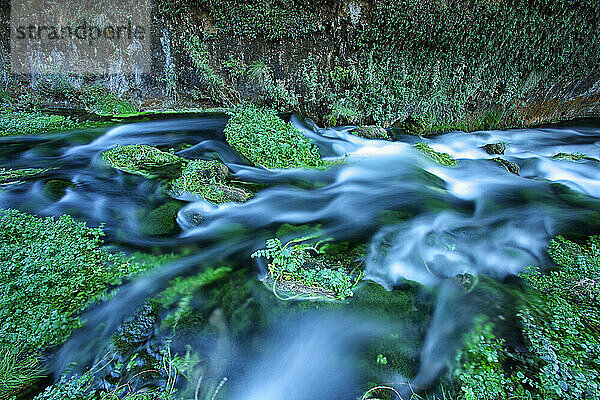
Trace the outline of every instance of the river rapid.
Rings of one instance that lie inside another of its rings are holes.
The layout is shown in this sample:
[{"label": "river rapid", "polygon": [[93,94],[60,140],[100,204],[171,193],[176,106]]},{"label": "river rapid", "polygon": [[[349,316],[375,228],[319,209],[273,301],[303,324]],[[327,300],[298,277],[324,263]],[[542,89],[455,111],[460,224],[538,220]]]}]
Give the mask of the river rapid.
[{"label": "river rapid", "polygon": [[[470,133],[456,132],[424,139],[401,135],[396,142],[363,139],[350,134],[351,127],[323,129],[294,115],[291,120],[318,145],[324,158],[343,161],[322,170],[267,170],[251,166],[222,140],[226,115],[133,122],[109,128],[25,137],[0,137],[0,159],[4,168],[48,168],[45,172],[0,189],[0,208],[14,208],[41,216],[69,214],[93,227],[103,224],[107,243],[125,251],[139,251],[157,254],[184,250],[186,256],[121,286],[112,298],[83,314],[87,324],[51,357],[56,377],[74,360],[83,369],[101,358],[102,343],[149,298],[163,290],[171,279],[193,275],[222,261],[247,272],[263,295],[251,297],[253,302],[273,301],[272,293],[258,282],[267,265],[249,257],[284,224],[317,226],[320,238],[367,243],[364,282],[374,281],[390,291],[412,290],[422,318],[418,325],[403,312],[395,316],[392,309],[384,319],[364,308],[318,307],[283,318],[272,303],[258,305],[262,313],[274,313],[256,334],[237,338],[234,331],[224,326],[216,341],[190,332],[184,343],[200,351],[205,362],[204,380],[212,393],[219,384],[227,387],[227,399],[359,399],[366,379],[360,353],[373,337],[389,335],[408,343],[406,360],[412,360],[406,374],[381,373],[377,382],[392,384],[405,394],[411,386],[416,391],[431,386],[447,368],[461,339],[478,314],[503,314],[523,291],[516,275],[528,266],[550,266],[545,250],[548,240],[559,233],[576,239],[600,232],[600,161],[600,124],[587,122],[548,127]],[[145,144],[167,148],[183,143],[192,145],[176,153],[185,158],[221,159],[238,179],[266,185],[251,201],[218,205],[182,195],[176,230],[170,234],[151,236],[142,229],[146,213],[173,199],[165,192],[165,183],[111,169],[102,159],[102,153],[117,145]],[[520,175],[512,174],[494,162],[481,146],[498,142],[507,143],[503,158],[519,165]],[[412,146],[421,139],[437,151],[450,154],[459,162],[453,167],[441,166]],[[455,284],[455,276],[468,272],[481,282],[474,290],[464,291]],[[45,187],[50,179],[72,182],[60,196],[49,196]],[[552,159],[555,154],[578,152],[591,158],[578,161]]]}]

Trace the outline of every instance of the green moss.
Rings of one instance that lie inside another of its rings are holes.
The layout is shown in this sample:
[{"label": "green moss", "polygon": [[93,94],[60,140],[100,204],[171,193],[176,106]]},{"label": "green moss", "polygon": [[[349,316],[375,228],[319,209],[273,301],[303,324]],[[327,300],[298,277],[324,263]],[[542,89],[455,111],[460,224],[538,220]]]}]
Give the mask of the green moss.
[{"label": "green moss", "polygon": [[230,202],[244,202],[249,198],[249,194],[244,190],[234,186],[228,181],[229,171],[225,165],[218,161],[192,160],[187,163],[180,176],[171,182],[171,190],[176,194],[180,194],[186,192],[200,195],[207,200],[218,204]]},{"label": "green moss", "polygon": [[323,166],[324,162],[320,157],[318,148],[313,144],[291,123],[286,123],[272,111],[264,108],[246,107],[237,111],[232,115],[225,128],[225,136],[230,145],[254,164],[268,168],[294,168]]},{"label": "green moss", "polygon": [[82,102],[87,110],[96,114],[103,116],[113,116],[130,115],[137,112],[137,108],[128,101],[113,94],[107,88],[99,86],[91,86],[82,91],[78,100]]},{"label": "green moss", "polygon": [[584,154],[578,153],[558,153],[552,157],[552,159],[559,160],[569,160],[573,161],[590,160],[597,160],[593,158],[589,157]]},{"label": "green moss", "polygon": [[118,146],[103,153],[103,159],[112,167],[130,173],[140,175],[151,178],[157,176],[161,169],[169,169],[178,170],[186,160],[171,153],[162,151],[154,147],[146,145],[135,144],[135,145]]},{"label": "green moss", "polygon": [[169,201],[149,212],[141,218],[142,220],[140,230],[145,235],[162,235],[174,233],[178,227],[176,223],[176,216],[182,206],[179,202]]},{"label": "green moss", "polygon": [[437,152],[434,150],[427,144],[423,142],[419,142],[414,145],[415,149],[416,148],[428,156],[436,162],[442,165],[447,166],[452,166],[456,165],[457,161],[448,154],[446,153]]},{"label": "green moss", "polygon": [[12,169],[0,168],[0,184],[13,183],[18,182],[20,177],[21,178],[37,175],[48,171],[48,169],[38,168],[13,169]]},{"label": "green moss", "polygon": [[129,260],[121,253],[110,252],[102,246],[104,233],[100,228],[90,228],[68,216],[39,218],[10,209],[0,211],[0,318],[3,322],[0,326],[0,361],[0,372],[17,382],[9,387],[0,384],[0,397],[30,383],[39,375],[38,363],[32,362],[40,353],[64,342],[71,332],[82,324],[76,315],[94,301],[105,296],[110,285],[118,284],[123,278],[147,269],[155,264]]},{"label": "green moss", "polygon": [[567,399],[595,398],[600,389],[600,342],[597,332],[600,322],[598,311],[598,300],[600,296],[600,238],[595,236],[582,246],[558,236],[549,243],[548,252],[557,265],[547,273],[543,273],[537,268],[529,268],[519,275],[530,285],[538,300],[521,301],[516,317],[525,345],[514,341],[499,337],[500,324],[480,320],[457,359],[457,368],[453,374],[456,384],[456,399],[502,398]]},{"label": "green moss", "polygon": [[0,136],[17,135],[33,135],[61,131],[65,131],[89,128],[98,126],[99,122],[89,121],[79,121],[66,116],[39,112],[40,111],[18,111],[4,108],[0,108]]}]

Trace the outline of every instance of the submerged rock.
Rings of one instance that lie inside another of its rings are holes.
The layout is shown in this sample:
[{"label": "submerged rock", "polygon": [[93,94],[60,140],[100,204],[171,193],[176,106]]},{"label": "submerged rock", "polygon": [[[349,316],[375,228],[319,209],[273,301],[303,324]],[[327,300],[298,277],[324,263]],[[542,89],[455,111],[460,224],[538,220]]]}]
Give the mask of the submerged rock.
[{"label": "submerged rock", "polygon": [[505,153],[506,147],[505,143],[501,142],[496,142],[498,143],[492,143],[484,145],[483,148],[486,152],[488,154],[493,155],[495,154],[502,155]]},{"label": "submerged rock", "polygon": [[516,163],[497,157],[491,160],[495,162],[499,165],[506,169],[507,171],[516,175],[520,175],[520,168]]},{"label": "submerged rock", "polygon": [[70,187],[75,187],[75,184],[67,180],[57,179],[50,180],[44,185],[43,192],[47,197],[55,201],[61,199],[66,193],[66,189]]}]

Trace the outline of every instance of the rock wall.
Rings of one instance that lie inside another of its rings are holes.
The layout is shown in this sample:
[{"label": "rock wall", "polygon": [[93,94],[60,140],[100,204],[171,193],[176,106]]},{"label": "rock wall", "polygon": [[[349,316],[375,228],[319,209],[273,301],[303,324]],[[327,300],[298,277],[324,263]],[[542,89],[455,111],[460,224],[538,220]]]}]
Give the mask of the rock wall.
[{"label": "rock wall", "polygon": [[268,105],[282,111],[298,111],[326,125],[361,124],[396,125],[419,133],[460,129],[467,130],[523,126],[600,114],[600,44],[599,37],[600,5],[594,0],[403,0],[393,1],[371,0],[195,0],[156,0],[154,7],[155,60],[152,73],[143,84],[133,82],[133,88],[118,94],[133,97],[142,108],[194,106],[230,106],[246,101]]}]

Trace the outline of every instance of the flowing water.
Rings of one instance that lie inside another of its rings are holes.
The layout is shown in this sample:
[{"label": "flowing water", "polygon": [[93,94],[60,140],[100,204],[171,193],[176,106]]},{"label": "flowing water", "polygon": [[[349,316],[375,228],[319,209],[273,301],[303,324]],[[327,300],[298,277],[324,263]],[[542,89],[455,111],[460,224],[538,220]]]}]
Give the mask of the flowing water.
[{"label": "flowing water", "polygon": [[[321,129],[295,116],[292,120],[331,160],[346,156],[345,161],[324,170],[268,170],[251,167],[222,140],[226,117],[212,117],[147,121],[75,133],[63,133],[30,137],[0,138],[0,157],[4,168],[50,168],[46,172],[0,190],[0,208],[14,208],[40,215],[71,214],[93,226],[103,223],[108,242],[123,249],[159,253],[185,249],[189,255],[121,287],[113,298],[85,313],[86,327],[75,333],[53,359],[57,375],[73,360],[85,367],[101,356],[97,351],[120,324],[176,276],[189,276],[222,261],[250,271],[249,279],[257,282],[266,267],[249,256],[284,223],[317,226],[322,237],[369,243],[365,266],[366,280],[373,280],[389,290],[406,290],[412,280],[423,286],[412,290],[422,306],[420,323],[392,309],[386,319],[359,307],[318,307],[302,313],[281,314],[268,288],[255,285],[265,295],[251,297],[263,313],[273,313],[259,332],[239,339],[232,330],[211,341],[199,333],[186,336],[186,345],[201,350],[207,365],[204,382],[226,384],[228,399],[353,399],[360,395],[365,378],[360,352],[375,337],[387,334],[407,343],[407,359],[412,362],[404,376],[379,376],[377,381],[426,388],[446,369],[460,339],[478,313],[503,313],[520,285],[512,277],[529,265],[548,265],[544,248],[551,237],[560,233],[580,238],[600,231],[600,199],[599,161],[593,160],[572,161],[551,159],[556,153],[582,153],[600,160],[600,127],[589,124],[473,133],[456,132],[424,140],[435,150],[449,153],[459,161],[455,167],[442,167],[412,147],[420,139],[406,135],[395,142],[362,139],[349,134],[350,128]],[[138,143],[168,148],[184,142],[193,146],[176,153],[186,158],[219,158],[241,179],[268,186],[247,203],[219,205],[183,197],[177,219],[178,233],[153,237],[143,233],[143,214],[171,200],[164,191],[165,183],[113,170],[102,161],[102,152],[115,146]],[[520,177],[496,165],[481,146],[501,141],[508,145],[504,158],[520,165]],[[464,273],[483,277],[477,290],[466,293],[453,284],[455,275]],[[54,178],[73,182],[60,197],[48,196],[44,183]],[[225,332],[222,322],[212,322]]]}]

